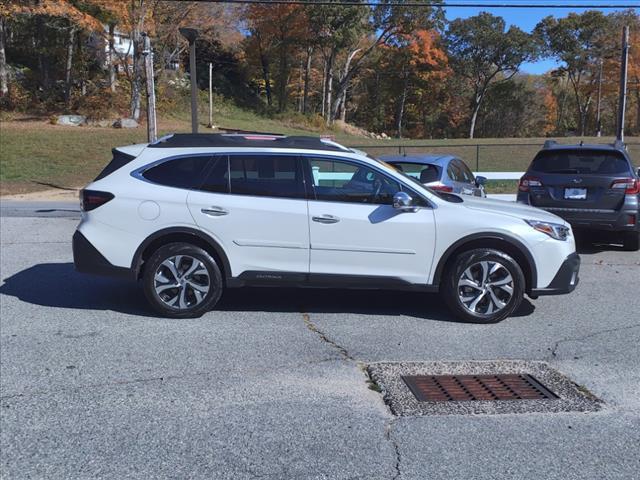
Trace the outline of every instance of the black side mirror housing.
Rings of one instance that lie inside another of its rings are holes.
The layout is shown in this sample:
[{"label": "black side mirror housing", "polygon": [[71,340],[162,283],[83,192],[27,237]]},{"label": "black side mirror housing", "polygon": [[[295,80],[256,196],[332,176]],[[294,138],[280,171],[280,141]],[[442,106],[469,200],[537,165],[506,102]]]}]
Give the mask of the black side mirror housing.
[{"label": "black side mirror housing", "polygon": [[483,186],[486,184],[487,180],[487,178],[483,176],[476,176],[475,178],[475,182],[477,186]]}]

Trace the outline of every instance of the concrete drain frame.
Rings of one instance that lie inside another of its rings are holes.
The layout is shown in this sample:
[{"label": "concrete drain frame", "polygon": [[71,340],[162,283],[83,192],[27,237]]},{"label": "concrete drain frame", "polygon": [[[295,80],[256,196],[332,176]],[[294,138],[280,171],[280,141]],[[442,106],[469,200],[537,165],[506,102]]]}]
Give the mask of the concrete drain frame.
[{"label": "concrete drain frame", "polygon": [[[602,402],[585,389],[578,386],[570,379],[543,362],[525,361],[504,361],[419,362],[383,362],[370,364],[367,369],[371,380],[379,386],[387,404],[396,416],[426,415],[502,414],[525,413],[592,412],[602,409]],[[552,394],[550,398],[538,399],[483,400],[431,401],[419,400],[415,394],[417,389],[408,387],[406,379],[424,376],[428,377],[443,376],[470,377],[476,376],[481,378],[494,375],[521,376],[530,376]]]}]

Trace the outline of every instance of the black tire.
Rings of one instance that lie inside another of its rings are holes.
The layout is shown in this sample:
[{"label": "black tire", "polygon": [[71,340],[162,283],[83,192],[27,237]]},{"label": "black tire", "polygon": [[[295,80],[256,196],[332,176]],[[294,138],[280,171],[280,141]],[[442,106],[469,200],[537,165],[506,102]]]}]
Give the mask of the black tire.
[{"label": "black tire", "polygon": [[[143,284],[145,295],[152,308],[161,315],[170,318],[190,318],[199,317],[214,307],[221,297],[224,287],[221,271],[215,259],[204,249],[188,243],[171,243],[161,247],[151,255],[144,265]],[[178,280],[173,273],[174,269],[178,274]],[[158,294],[157,289],[163,290]]]},{"label": "black tire", "polygon": [[[521,304],[526,286],[524,274],[519,264],[511,257],[505,253],[494,249],[481,248],[464,252],[460,254],[450,262],[445,272],[441,286],[441,293],[447,305],[457,318],[463,321],[473,323],[497,323],[511,315]],[[500,265],[493,275],[483,277],[484,268],[481,262],[488,262],[484,265],[491,266]],[[471,279],[475,286],[459,286],[459,281],[470,279],[467,273],[471,273]],[[474,305],[472,300],[466,306],[461,297],[466,294],[463,298],[482,298]],[[512,281],[502,286],[493,286],[494,282],[498,284],[509,279],[509,275]],[[511,293],[507,292],[510,287]]]},{"label": "black tire", "polygon": [[624,250],[629,251],[636,251],[640,250],[640,232],[624,232],[623,242],[623,246]]}]

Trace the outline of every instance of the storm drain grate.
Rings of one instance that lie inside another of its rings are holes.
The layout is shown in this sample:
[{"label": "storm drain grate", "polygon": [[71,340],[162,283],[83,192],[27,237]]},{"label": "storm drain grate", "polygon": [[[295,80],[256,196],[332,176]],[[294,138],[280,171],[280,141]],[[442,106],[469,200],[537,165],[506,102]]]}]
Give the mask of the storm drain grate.
[{"label": "storm drain grate", "polygon": [[404,381],[418,401],[425,402],[491,401],[516,400],[534,400],[555,399],[560,398],[529,374],[500,374],[498,375],[467,375],[401,376]]}]

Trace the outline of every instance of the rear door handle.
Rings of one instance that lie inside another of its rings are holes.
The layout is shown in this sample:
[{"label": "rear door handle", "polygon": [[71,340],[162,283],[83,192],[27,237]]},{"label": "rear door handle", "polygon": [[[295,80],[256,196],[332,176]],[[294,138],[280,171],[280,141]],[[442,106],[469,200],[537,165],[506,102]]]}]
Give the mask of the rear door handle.
[{"label": "rear door handle", "polygon": [[332,215],[330,215],[324,214],[326,215],[316,216],[312,217],[312,221],[320,223],[325,224],[333,224],[338,222],[341,220],[337,217]]},{"label": "rear door handle", "polygon": [[202,208],[201,211],[205,215],[214,217],[227,215],[229,212],[225,209],[221,207],[219,207],[213,206],[215,207],[206,208]]}]

